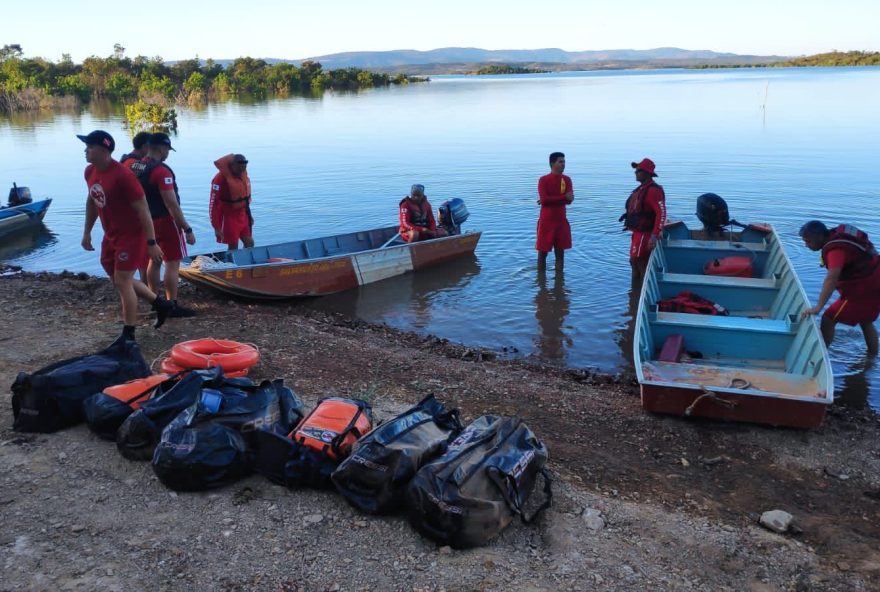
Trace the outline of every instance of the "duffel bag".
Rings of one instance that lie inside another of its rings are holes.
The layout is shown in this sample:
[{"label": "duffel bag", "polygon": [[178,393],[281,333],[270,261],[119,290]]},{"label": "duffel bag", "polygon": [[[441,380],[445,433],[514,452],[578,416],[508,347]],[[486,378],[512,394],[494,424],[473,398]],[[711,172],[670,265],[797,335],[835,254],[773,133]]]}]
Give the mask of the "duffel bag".
[{"label": "duffel bag", "polygon": [[45,367],[31,374],[20,372],[11,387],[14,422],[13,427],[16,431],[35,432],[51,432],[83,422],[83,400],[106,387],[150,375],[150,370],[136,342],[120,337],[105,349],[94,354],[67,359]]},{"label": "duffel bag", "polygon": [[338,491],[354,506],[363,511],[371,513],[382,513],[402,508],[406,486],[421,466],[443,452],[448,442],[460,433],[462,429],[457,410],[448,411],[432,394],[427,396],[415,406],[377,427],[357,441],[350,456],[341,463],[332,474],[332,480]]},{"label": "duffel bag", "polygon": [[255,386],[250,378],[226,378],[219,366],[205,370],[194,370],[187,373],[169,390],[158,397],[142,403],[139,409],[127,417],[117,430],[116,441],[119,452],[125,457],[131,460],[150,460],[164,428],[181,412],[192,405],[200,398],[203,387],[218,389],[228,388],[235,389]]},{"label": "duffel bag", "polygon": [[[541,511],[550,506],[552,494],[550,475],[544,467],[547,460],[547,448],[519,417],[505,417],[483,416],[474,421],[449,446],[445,453],[419,469],[407,488],[407,503],[410,522],[418,531],[442,544],[463,548],[482,545],[501,532],[518,515],[524,523],[531,522]],[[524,508],[539,475],[543,475],[545,499],[529,518],[525,515]]]},{"label": "duffel bag", "polygon": [[254,436],[257,431],[278,435],[288,433],[303,417],[303,406],[297,396],[279,380],[265,381],[255,388],[230,389],[227,385],[219,389],[203,388],[199,400],[179,414],[163,431],[152,459],[153,470],[166,487],[180,491],[197,491],[221,486],[251,472],[254,468],[256,440]]},{"label": "duffel bag", "polygon": [[179,378],[180,374],[156,374],[108,387],[86,399],[83,406],[86,423],[93,432],[103,439],[115,440],[118,428],[128,416],[139,408],[142,403],[161,394],[171,388]]}]

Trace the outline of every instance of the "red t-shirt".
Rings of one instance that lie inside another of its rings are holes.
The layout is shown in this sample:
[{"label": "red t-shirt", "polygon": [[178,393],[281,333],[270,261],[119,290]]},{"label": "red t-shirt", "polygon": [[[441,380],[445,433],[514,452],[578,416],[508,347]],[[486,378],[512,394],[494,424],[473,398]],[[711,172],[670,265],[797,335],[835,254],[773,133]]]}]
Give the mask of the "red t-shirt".
[{"label": "red t-shirt", "polygon": [[90,198],[95,205],[106,237],[112,239],[123,236],[134,237],[144,233],[141,223],[131,204],[140,199],[145,199],[143,188],[133,173],[115,160],[111,160],[111,164],[103,172],[91,164],[86,167],[84,175],[88,188]]},{"label": "red t-shirt", "polygon": [[158,164],[151,172],[148,180],[150,184],[156,187],[161,191],[169,190],[174,191],[174,177],[171,171],[163,164]]},{"label": "red t-shirt", "polygon": [[573,192],[573,185],[571,179],[567,175],[561,174],[549,173],[539,178],[538,187],[539,200],[541,205],[540,220],[547,222],[566,220],[566,208],[567,202],[565,196],[566,193]]}]

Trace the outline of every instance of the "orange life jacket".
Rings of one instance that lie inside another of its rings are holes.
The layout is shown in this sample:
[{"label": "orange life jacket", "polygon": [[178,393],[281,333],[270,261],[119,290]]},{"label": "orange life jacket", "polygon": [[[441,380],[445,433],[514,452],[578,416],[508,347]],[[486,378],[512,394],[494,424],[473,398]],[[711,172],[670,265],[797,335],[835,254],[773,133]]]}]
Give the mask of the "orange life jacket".
[{"label": "orange life jacket", "polygon": [[251,200],[251,184],[246,170],[242,171],[240,176],[233,175],[230,166],[233,162],[234,154],[230,153],[216,160],[214,164],[223,176],[227,184],[229,191],[229,197],[221,199],[221,201],[230,205],[235,209],[241,209],[247,206]]}]

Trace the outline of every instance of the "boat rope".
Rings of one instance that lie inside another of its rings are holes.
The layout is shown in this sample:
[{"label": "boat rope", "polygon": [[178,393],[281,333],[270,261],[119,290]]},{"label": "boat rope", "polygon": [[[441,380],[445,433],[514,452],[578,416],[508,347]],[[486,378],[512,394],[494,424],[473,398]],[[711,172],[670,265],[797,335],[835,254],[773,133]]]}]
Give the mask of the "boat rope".
[{"label": "boat rope", "polygon": [[728,408],[734,408],[737,402],[724,399],[720,397],[714,392],[707,389],[703,389],[703,394],[699,395],[684,411],[685,416],[691,416],[694,410],[703,399],[709,399],[718,404]]}]

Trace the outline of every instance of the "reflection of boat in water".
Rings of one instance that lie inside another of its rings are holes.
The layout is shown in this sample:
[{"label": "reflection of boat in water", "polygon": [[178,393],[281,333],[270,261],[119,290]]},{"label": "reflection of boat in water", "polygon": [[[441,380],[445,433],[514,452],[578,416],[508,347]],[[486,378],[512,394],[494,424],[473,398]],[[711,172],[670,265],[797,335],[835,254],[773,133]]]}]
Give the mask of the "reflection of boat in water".
[{"label": "reflection of boat in water", "polygon": [[569,313],[570,305],[570,300],[564,284],[564,276],[561,272],[555,274],[552,286],[548,286],[546,274],[539,273],[537,279],[538,290],[534,298],[536,318],[540,332],[536,339],[536,344],[539,356],[543,359],[551,361],[558,361],[565,357],[565,346],[571,346],[573,342],[563,329],[565,320]]},{"label": "reflection of boat in water", "polygon": [[26,187],[18,187],[14,184],[10,191],[8,205],[0,207],[0,236],[5,237],[1,240],[6,244],[6,235],[23,231],[40,226],[52,201],[50,198],[37,201],[31,201],[30,190]]},{"label": "reflection of boat in water", "polygon": [[[800,313],[809,307],[807,297],[773,228],[748,226],[740,232],[725,232],[718,238],[707,237],[702,231],[690,231],[681,221],[667,226],[649,262],[637,314],[634,362],[641,389],[643,407],[654,412],[700,416],[799,427],[818,427],[833,399],[833,379],[827,351],[814,320],[801,321]],[[680,298],[686,292],[709,300],[727,309],[727,315],[699,314],[670,311],[660,303]],[[714,275],[717,267],[728,263],[737,277]]]},{"label": "reflection of boat in water", "polygon": [[57,242],[57,237],[42,223],[34,227],[30,227],[24,230],[13,232],[2,237],[0,241],[0,261],[10,261],[27,255],[37,250],[48,246]]},{"label": "reflection of boat in water", "polygon": [[258,299],[274,299],[331,294],[455,260],[473,254],[482,232],[471,232],[412,243],[403,242],[399,237],[397,225],[382,228],[331,236],[207,254],[184,259],[179,274],[189,281],[235,295]]},{"label": "reflection of boat in water", "polygon": [[427,326],[432,319],[432,303],[446,292],[462,290],[480,271],[480,263],[474,254],[467,254],[447,265],[434,267],[417,274],[407,274],[322,298],[309,303],[311,307],[327,312],[339,313],[351,318],[356,318],[372,322],[391,322],[399,320],[409,327],[417,329]]}]

